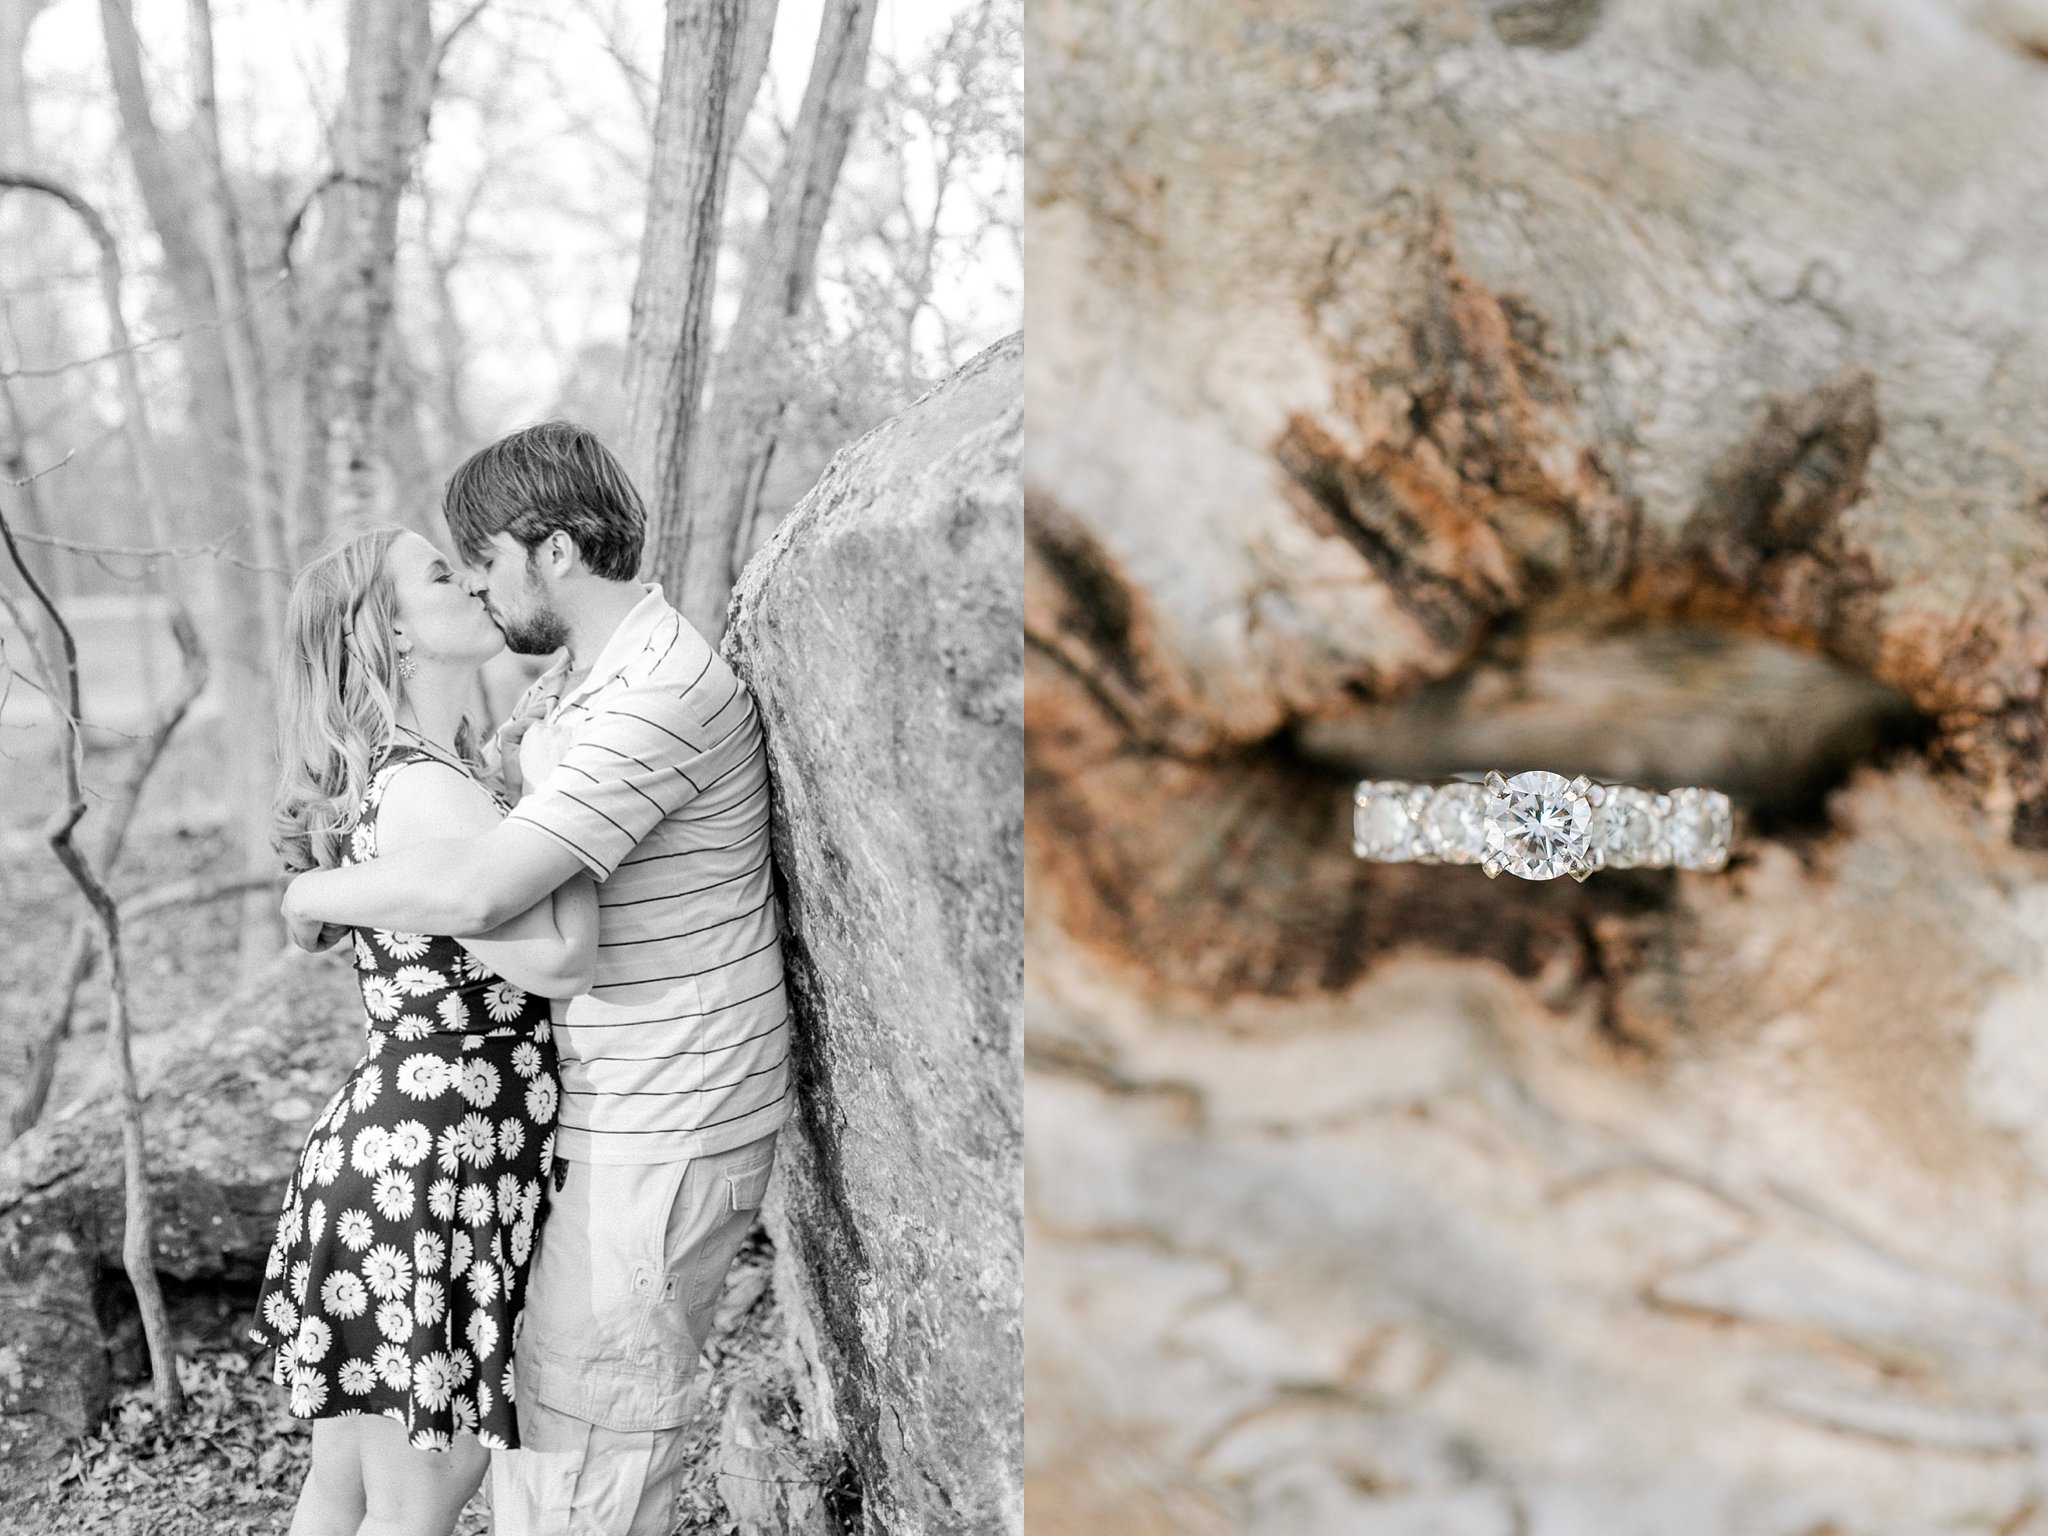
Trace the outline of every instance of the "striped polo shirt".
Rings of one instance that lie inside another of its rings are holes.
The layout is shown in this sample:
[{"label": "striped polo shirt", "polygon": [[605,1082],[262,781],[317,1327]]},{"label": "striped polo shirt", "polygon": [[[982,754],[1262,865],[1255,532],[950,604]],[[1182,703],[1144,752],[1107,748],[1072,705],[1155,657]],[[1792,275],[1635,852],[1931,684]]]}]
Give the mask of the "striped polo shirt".
[{"label": "striped polo shirt", "polygon": [[555,1008],[562,1090],[556,1150],[570,1159],[605,1163],[667,1162],[726,1150],[775,1131],[790,1109],[789,1015],[770,851],[770,800],[762,731],[750,692],[696,630],[650,585],[575,687],[566,689],[566,656],[535,680],[522,703],[548,704],[520,745],[525,794],[510,817],[566,844],[599,882],[599,948],[593,989]]}]

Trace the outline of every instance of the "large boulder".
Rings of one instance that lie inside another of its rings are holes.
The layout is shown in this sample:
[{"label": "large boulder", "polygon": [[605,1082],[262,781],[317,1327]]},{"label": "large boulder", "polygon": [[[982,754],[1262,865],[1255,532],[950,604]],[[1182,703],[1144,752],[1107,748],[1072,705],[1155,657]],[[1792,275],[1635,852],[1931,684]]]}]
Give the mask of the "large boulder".
[{"label": "large boulder", "polygon": [[1021,342],[1014,337],[991,348],[903,413],[844,451],[742,577],[725,646],[763,711],[776,798],[775,853],[784,884],[795,1011],[798,1109],[785,1135],[770,1211],[781,1288],[796,1326],[816,1435],[842,1443],[860,1478],[867,1527],[897,1535],[1021,1531],[1021,760]]},{"label": "large boulder", "polygon": [[[293,954],[215,1007],[154,1040],[142,1076],[144,1126],[157,1218],[157,1268],[168,1289],[252,1294],[260,1281],[289,1177],[308,1127],[362,1050],[364,1016],[346,958]],[[11,1475],[34,1476],[65,1443],[96,1424],[107,1405],[115,1371],[112,1348],[133,1332],[134,1302],[121,1265],[125,1202],[121,1121],[113,1094],[104,1091],[46,1120],[0,1154],[0,1316],[8,1321],[0,1346],[0,1463]]]}]

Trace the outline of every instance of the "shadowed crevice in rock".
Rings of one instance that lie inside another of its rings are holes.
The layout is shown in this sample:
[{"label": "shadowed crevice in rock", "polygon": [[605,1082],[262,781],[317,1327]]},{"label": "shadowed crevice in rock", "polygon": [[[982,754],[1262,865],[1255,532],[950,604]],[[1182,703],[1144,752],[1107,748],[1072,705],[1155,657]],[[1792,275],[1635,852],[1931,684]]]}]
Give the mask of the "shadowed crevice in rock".
[{"label": "shadowed crevice in rock", "polygon": [[[1880,428],[1874,382],[1867,373],[1853,370],[1794,398],[1769,400],[1749,437],[1726,455],[1709,478],[1674,551],[1640,579],[1643,597],[1705,614],[1726,610],[1728,617],[1859,660],[1878,655],[1875,598],[1885,585],[1869,555],[1844,534],[1841,515],[1862,497]],[[1673,591],[1680,584],[1696,588],[1690,594]]]},{"label": "shadowed crevice in rock", "polygon": [[1066,599],[1052,628],[1063,630],[1098,664],[1096,675],[1134,693],[1146,686],[1136,654],[1138,620],[1131,591],[1104,550],[1079,522],[1043,499],[1031,498],[1026,503],[1027,555],[1045,564],[1056,588]]},{"label": "shadowed crevice in rock", "polygon": [[1932,755],[1938,765],[1966,772],[1985,757],[2012,762],[2019,766],[2013,775],[2020,790],[2012,817],[2011,840],[2019,848],[2048,849],[2048,699],[2026,699],[1976,718],[1965,717],[1959,728],[1948,731],[1937,740]]},{"label": "shadowed crevice in rock", "polygon": [[1575,47],[1592,35],[1605,9],[1605,0],[1489,0],[1487,16],[1496,34],[1509,45],[1533,47],[1552,51]]},{"label": "shadowed crevice in rock", "polygon": [[1547,331],[1537,311],[1515,296],[1495,293],[1464,270],[1442,208],[1431,205],[1410,234],[1411,287],[1399,384],[1379,382],[1389,371],[1354,352],[1348,336],[1346,255],[1333,254],[1309,303],[1339,381],[1328,420],[1296,412],[1271,448],[1292,508],[1318,532],[1342,538],[1357,550],[1431,640],[1453,659],[1474,647],[1496,617],[1567,587],[1612,588],[1628,574],[1638,520],[1594,451],[1579,439],[1571,393],[1546,355]]},{"label": "shadowed crevice in rock", "polygon": [[[253,1278],[183,1281],[168,1276],[160,1277],[172,1337],[198,1340],[207,1345],[246,1348],[244,1331],[254,1316],[262,1276],[259,1264]],[[93,1306],[106,1346],[112,1382],[119,1384],[146,1383],[150,1375],[147,1345],[133,1291],[122,1271],[101,1269],[97,1277]]]},{"label": "shadowed crevice in rock", "polygon": [[1297,727],[1296,747],[1307,759],[1353,777],[1436,779],[1470,771],[1535,767],[1660,789],[1691,783],[1721,789],[1746,810],[1753,831],[1772,836],[1819,832],[1827,828],[1826,798],[1857,766],[1928,748],[1935,725],[1898,692],[1832,659],[1761,636],[1693,626],[1587,625],[1581,612],[1571,625],[1505,623],[1475,664],[1404,699],[1369,705]]},{"label": "shadowed crevice in rock", "polygon": [[1475,869],[1365,864],[1350,851],[1351,780],[1301,755],[1285,734],[1253,748],[1194,762],[1133,745],[1085,687],[1033,645],[1026,656],[1028,843],[1037,900],[1047,900],[1077,943],[1161,983],[1216,1000],[1248,995],[1280,997],[1346,989],[1386,955],[1413,948],[1495,961],[1518,975],[1579,974],[1586,964],[1582,926],[1596,914],[1633,916],[1661,910],[1670,902],[1671,877],[1659,872],[1614,872],[1589,883],[1489,881]]},{"label": "shadowed crevice in rock", "polygon": [[1689,530],[1695,545],[1731,583],[1751,582],[1759,565],[1774,554],[1801,551],[1818,553],[1822,544],[1837,537],[1840,514],[1863,494],[1869,461],[1880,435],[1874,382],[1866,371],[1856,370],[1793,400],[1769,402],[1761,423],[1743,450],[1713,476]]},{"label": "shadowed crevice in rock", "polygon": [[[1276,459],[1305,497],[1295,503],[1312,526],[1343,539],[1359,552],[1435,645],[1454,651],[1472,644],[1486,620],[1514,600],[1518,591],[1504,556],[1451,499],[1398,455],[1376,453],[1356,463],[1314,422],[1297,417],[1275,449]],[[1488,546],[1485,559],[1451,561],[1452,552],[1467,553],[1479,542]]]},{"label": "shadowed crevice in rock", "polygon": [[[1952,635],[1900,637],[1883,604],[1891,583],[1844,517],[1864,499],[1883,430],[1876,383],[1867,371],[1850,367],[1794,393],[1768,398],[1704,475],[1692,514],[1677,528],[1648,527],[1605,475],[1596,451],[1577,439],[1579,407],[1552,355],[1543,315],[1519,295],[1492,292],[1462,265],[1446,214],[1430,207],[1407,237],[1402,328],[1406,350],[1392,363],[1364,348],[1375,332],[1345,308],[1345,257],[1331,256],[1310,303],[1336,376],[1325,412],[1295,415],[1270,449],[1291,507],[1320,532],[1346,540],[1437,647],[1436,681],[1397,699],[1351,688],[1356,707],[1304,711],[1302,750],[1344,772],[1428,777],[1531,756],[1604,777],[1723,786],[1749,807],[1761,832],[1822,830],[1826,796],[1856,764],[1919,752],[1986,788],[2010,781],[2019,841],[2048,835],[2048,753],[2028,724],[2042,712],[2041,683],[2014,666],[2009,643],[1971,633],[1972,615]],[[1672,668],[1661,702],[1634,688],[1641,714],[1569,696],[1616,666],[1618,684],[1644,684],[1657,663]],[[1719,720],[1729,740],[1719,750],[1683,743]],[[1516,717],[1512,727],[1483,729],[1483,711]],[[1649,740],[1661,712],[1677,747]]]},{"label": "shadowed crevice in rock", "polygon": [[1033,644],[1072,673],[1134,737],[1182,751],[1197,751],[1210,744],[1210,734],[1199,726],[1187,709],[1187,694],[1159,641],[1149,606],[1141,590],[1084,524],[1049,498],[1025,497],[1024,571],[1024,627]]}]

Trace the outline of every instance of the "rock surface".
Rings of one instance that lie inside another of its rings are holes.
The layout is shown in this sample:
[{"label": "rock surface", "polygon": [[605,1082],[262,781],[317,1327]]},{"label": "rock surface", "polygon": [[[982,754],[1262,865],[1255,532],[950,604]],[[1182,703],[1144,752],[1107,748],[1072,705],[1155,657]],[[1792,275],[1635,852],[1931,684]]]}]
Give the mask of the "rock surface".
[{"label": "rock surface", "polygon": [[[2048,312],[2025,297],[2048,229],[2048,71],[2017,9],[1886,0],[1734,6],[1701,0],[1054,1],[1033,8],[1027,588],[1028,1475],[1033,1531],[1745,1536],[2048,1531],[2043,1459],[2048,963],[2048,522]],[[1458,869],[1362,866],[1347,849],[1348,775],[1547,768],[1729,787],[1759,834],[1727,875],[1615,874],[1562,890]]]},{"label": "rock surface", "polygon": [[[141,1070],[146,1134],[157,1210],[158,1271],[171,1286],[255,1292],[275,1229],[283,1192],[308,1127],[361,1052],[363,1018],[352,969],[329,956],[290,956],[233,999],[150,1042],[149,1066]],[[104,1093],[42,1123],[0,1155],[0,1316],[7,1324],[0,1346],[0,1465],[14,1475],[35,1476],[64,1442],[94,1425],[106,1408],[111,1382],[110,1343],[132,1327],[133,1303],[122,1272],[123,1195],[120,1123],[112,1099]]]},{"label": "rock surface", "polygon": [[768,1217],[777,1248],[777,1293],[796,1316],[814,1435],[843,1443],[859,1475],[866,1528],[895,1536],[1022,1531],[1020,1305],[1022,794],[1020,399],[1022,348],[1016,337],[992,347],[906,411],[842,453],[741,579],[725,646],[763,710],[776,797],[775,854],[784,882],[797,1030],[797,1111],[785,1133]]}]

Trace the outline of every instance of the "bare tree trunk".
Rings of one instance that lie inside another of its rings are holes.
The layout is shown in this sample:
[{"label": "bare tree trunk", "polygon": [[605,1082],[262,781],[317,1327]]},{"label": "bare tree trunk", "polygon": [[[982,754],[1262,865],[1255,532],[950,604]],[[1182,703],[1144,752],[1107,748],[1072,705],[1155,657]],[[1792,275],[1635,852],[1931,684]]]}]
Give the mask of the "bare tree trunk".
[{"label": "bare tree trunk", "polygon": [[23,1051],[19,1095],[10,1108],[4,1133],[0,1133],[0,1147],[10,1144],[38,1124],[48,1102],[64,1040],[69,1038],[79,989],[92,971],[95,955],[95,920],[90,915],[74,923],[56,973],[56,990]]},{"label": "bare tree trunk", "polygon": [[151,1364],[153,1386],[160,1414],[168,1424],[182,1413],[183,1399],[161,1286],[155,1270],[154,1203],[150,1188],[140,1098],[131,1051],[127,985],[118,911],[107,888],[71,836],[88,809],[81,779],[83,732],[78,716],[78,666],[74,641],[57,608],[29,571],[5,519],[0,517],[0,541],[60,636],[61,672],[45,666],[43,682],[51,689],[63,721],[66,800],[45,828],[48,842],[91,906],[101,926],[102,941],[109,959],[108,1053],[121,1101],[125,1198],[122,1252],[124,1269],[134,1289]]},{"label": "bare tree trunk", "polygon": [[[74,922],[63,959],[58,964],[55,996],[24,1050],[20,1094],[11,1107],[2,1146],[16,1139],[39,1120],[53,1082],[61,1044],[67,1038],[79,987],[89,972],[94,955],[94,919],[88,911]],[[34,468],[29,461],[29,437],[25,417],[18,404],[13,381],[0,379],[0,410],[5,412],[7,436],[0,440],[0,479],[17,488],[22,526],[34,534],[47,533],[48,520],[43,512]],[[46,614],[36,612],[42,656],[58,654],[63,638]],[[37,582],[48,586],[44,571],[32,562],[30,569]],[[125,832],[126,814],[118,810],[113,822]],[[104,871],[110,861],[102,859],[97,866]],[[110,846],[118,848],[119,831]],[[8,199],[10,203],[41,200]]]},{"label": "bare tree trunk", "polygon": [[193,78],[194,122],[202,162],[194,199],[215,300],[215,313],[236,419],[242,471],[243,501],[257,563],[266,569],[249,574],[267,657],[275,658],[281,640],[284,603],[283,556],[273,436],[263,399],[264,375],[258,329],[241,246],[239,215],[228,179],[217,120],[211,0],[188,0],[188,47]]},{"label": "bare tree trunk", "polygon": [[467,451],[475,444],[465,398],[464,383],[469,354],[468,341],[454,295],[453,274],[459,255],[435,256],[429,263],[435,301],[435,374],[439,392],[438,407],[442,445],[451,458]]},{"label": "bare tree trunk", "polygon": [[809,79],[790,141],[771,190],[766,218],[747,267],[738,312],[718,361],[708,407],[707,451],[691,515],[701,521],[706,547],[724,548],[723,589],[714,596],[708,572],[703,578],[701,600],[715,601],[719,612],[744,559],[752,515],[774,447],[775,426],[787,396],[787,354],[791,325],[813,295],[818,245],[854,127],[865,100],[864,83],[878,0],[833,0],[823,10]]},{"label": "bare tree trunk", "polygon": [[[193,83],[194,125],[201,160],[191,198],[201,231],[214,300],[221,352],[234,407],[239,452],[241,498],[256,569],[224,564],[217,575],[227,611],[243,624],[231,696],[244,727],[228,732],[235,764],[234,814],[243,869],[249,875],[274,867],[267,815],[276,773],[266,724],[275,714],[274,670],[282,648],[287,553],[271,421],[264,402],[264,371],[256,316],[242,251],[239,218],[221,146],[216,103],[211,0],[188,0],[188,50]],[[240,965],[245,976],[277,949],[281,937],[274,905],[266,892],[254,890],[239,903]]]},{"label": "bare tree trunk", "polygon": [[631,411],[629,466],[649,501],[650,527],[645,570],[666,587],[687,619],[711,637],[720,630],[729,589],[729,539],[721,543],[704,528],[688,503],[691,462],[704,378],[722,211],[732,152],[729,104],[745,0],[670,0],[649,199],[632,312],[626,379]]},{"label": "bare tree trunk", "polygon": [[[0,164],[31,171],[38,163],[24,61],[30,30],[49,0],[0,0]],[[6,303],[5,334],[18,358],[5,366],[70,357],[64,311],[34,288]],[[47,210],[41,199],[12,199],[0,215],[0,249],[14,254],[26,272],[46,270],[50,259]],[[67,390],[62,379],[18,380],[25,460],[34,459],[40,448],[40,423],[59,418],[67,408]],[[52,550],[39,548],[25,552],[38,576],[60,600],[69,593],[69,572]],[[48,534],[51,528],[33,486],[23,486],[13,510],[22,527],[34,534]]]},{"label": "bare tree trunk", "polygon": [[[187,20],[194,86],[196,155],[176,153],[159,129],[146,78],[131,0],[100,0],[102,27],[128,158],[158,241],[184,333],[182,353],[191,388],[209,497],[230,532],[238,506],[252,533],[240,547],[259,566],[283,565],[269,422],[262,403],[262,374],[214,111],[210,12],[203,0],[191,0]],[[282,618],[281,579],[218,561],[210,569],[214,649],[222,668],[222,696],[233,701],[236,723],[220,733],[223,791],[237,859],[248,872],[271,866],[268,807],[276,779],[271,749],[272,677]],[[284,940],[273,903],[252,896],[239,912],[239,960],[245,974],[273,953]]]},{"label": "bare tree trunk", "polygon": [[289,500],[295,562],[308,557],[329,529],[372,521],[385,500],[379,482],[380,392],[393,303],[399,201],[425,139],[436,55],[426,7],[413,0],[352,0],[349,13],[349,61],[342,113],[334,135],[334,170],[320,197],[320,225],[305,282],[302,390]]},{"label": "bare tree trunk", "polygon": [[426,382],[395,330],[382,353],[383,380],[379,390],[378,438],[384,479],[390,493],[392,519],[433,538],[437,461],[430,450],[421,423],[421,394]]},{"label": "bare tree trunk", "polygon": [[130,0],[98,0],[109,72],[119,110],[122,139],[141,197],[164,257],[164,273],[171,288],[185,333],[181,352],[191,381],[196,416],[203,436],[207,478],[217,506],[240,505],[238,430],[234,395],[220,329],[214,322],[221,308],[202,235],[198,176],[189,161],[178,156],[159,130],[144,73],[142,53]]},{"label": "bare tree trunk", "polygon": [[[91,973],[97,954],[94,917],[88,913],[75,921],[55,971],[55,986],[42,1018],[25,1046],[19,1096],[11,1107],[0,1145],[11,1143],[37,1123],[47,1105],[63,1043],[69,1037],[79,989]],[[134,744],[119,782],[99,801],[103,813],[87,856],[102,882],[110,881],[142,794],[168,746],[172,732],[183,716],[166,712]],[[29,472],[21,448],[23,439],[8,387],[0,381],[0,406],[6,407],[14,429],[0,450],[0,474],[19,482]],[[235,876],[236,895],[258,890],[274,910],[275,866],[261,875]],[[61,643],[51,625],[45,654],[53,654]],[[32,486],[23,486],[25,504],[33,504]]]},{"label": "bare tree trunk", "polygon": [[[742,161],[744,130],[766,75],[780,0],[746,0],[742,29],[735,46],[733,85],[728,98],[727,137],[737,164]],[[765,170],[757,170],[763,187],[770,185],[770,179]]]},{"label": "bare tree trunk", "polygon": [[[89,854],[78,846],[73,833],[88,809],[80,778],[83,750],[76,649],[70,632],[47,592],[35,583],[10,529],[0,521],[0,533],[12,562],[60,635],[62,671],[42,659],[43,681],[59,708],[68,745],[63,759],[68,803],[49,821],[48,841],[100,920],[110,990],[108,1048],[122,1107],[126,1198],[123,1261],[141,1312],[159,1410],[167,1420],[176,1418],[184,1406],[162,1293],[154,1267],[154,1217],[139,1096],[130,1046],[127,988],[118,911]],[[100,283],[119,389],[132,488],[156,545],[169,546],[170,530],[137,363],[123,313],[121,264],[113,237],[95,208],[68,188],[45,179],[8,175],[0,183],[47,195],[64,203],[86,226],[98,250]],[[205,685],[206,658],[184,597],[176,563],[168,561],[169,571],[154,573],[150,586],[171,598],[172,629],[184,664],[181,690],[160,711],[137,757],[145,775]]]}]

